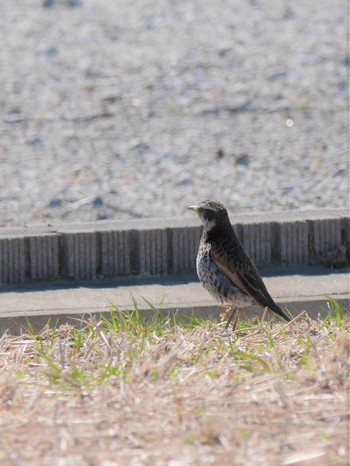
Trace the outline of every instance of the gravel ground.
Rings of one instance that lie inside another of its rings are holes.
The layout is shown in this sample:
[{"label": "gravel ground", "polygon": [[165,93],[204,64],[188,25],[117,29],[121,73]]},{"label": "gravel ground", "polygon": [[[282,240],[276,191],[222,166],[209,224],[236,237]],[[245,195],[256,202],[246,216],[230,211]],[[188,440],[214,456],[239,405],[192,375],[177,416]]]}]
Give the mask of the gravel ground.
[{"label": "gravel ground", "polygon": [[345,207],[348,195],[348,76],[350,61],[347,43],[347,2],[340,0],[321,0],[317,2],[269,0],[218,0],[214,1],[130,0],[50,0],[0,0],[0,73],[2,114],[0,120],[0,226],[32,223],[188,215],[184,206],[209,198],[221,199],[232,212]]}]

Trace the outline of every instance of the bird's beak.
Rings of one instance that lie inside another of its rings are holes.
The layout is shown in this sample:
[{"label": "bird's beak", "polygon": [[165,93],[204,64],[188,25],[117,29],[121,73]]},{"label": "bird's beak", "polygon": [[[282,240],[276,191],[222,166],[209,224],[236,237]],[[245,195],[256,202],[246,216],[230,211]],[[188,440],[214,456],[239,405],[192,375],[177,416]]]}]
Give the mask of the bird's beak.
[{"label": "bird's beak", "polygon": [[193,206],[189,206],[186,208],[195,212],[198,210],[198,207],[194,205]]}]

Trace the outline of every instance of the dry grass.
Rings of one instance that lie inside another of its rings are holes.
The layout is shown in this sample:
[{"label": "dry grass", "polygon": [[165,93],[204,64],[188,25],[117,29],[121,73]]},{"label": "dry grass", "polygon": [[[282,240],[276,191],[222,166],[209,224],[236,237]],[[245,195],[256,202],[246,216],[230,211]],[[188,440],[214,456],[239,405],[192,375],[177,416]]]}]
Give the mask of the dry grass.
[{"label": "dry grass", "polygon": [[110,466],[115,465],[337,465],[349,465],[349,388],[350,318],[338,310],[324,322],[313,322],[306,315],[291,324],[271,323],[242,325],[236,335],[223,332],[223,324],[192,319],[185,323],[167,321],[155,312],[154,322],[144,323],[136,311],[131,315],[115,311],[109,320],[89,321],[79,330],[68,325],[54,330],[45,329],[40,335],[3,336],[0,341],[1,362],[0,385],[0,465]]}]

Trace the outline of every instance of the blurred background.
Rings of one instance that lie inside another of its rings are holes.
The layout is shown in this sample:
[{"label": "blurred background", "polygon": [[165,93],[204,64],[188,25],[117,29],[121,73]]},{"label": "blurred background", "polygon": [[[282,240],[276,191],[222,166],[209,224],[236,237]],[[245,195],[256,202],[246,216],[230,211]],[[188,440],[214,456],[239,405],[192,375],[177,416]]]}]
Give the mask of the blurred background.
[{"label": "blurred background", "polygon": [[0,0],[1,13],[0,20],[0,226],[150,217],[187,216],[186,206],[210,198],[222,200],[231,212],[271,211],[345,207],[348,202],[349,187],[348,156],[348,80],[350,63],[347,24],[348,19],[347,2],[342,0],[321,0],[317,2],[271,0],[70,0]]}]

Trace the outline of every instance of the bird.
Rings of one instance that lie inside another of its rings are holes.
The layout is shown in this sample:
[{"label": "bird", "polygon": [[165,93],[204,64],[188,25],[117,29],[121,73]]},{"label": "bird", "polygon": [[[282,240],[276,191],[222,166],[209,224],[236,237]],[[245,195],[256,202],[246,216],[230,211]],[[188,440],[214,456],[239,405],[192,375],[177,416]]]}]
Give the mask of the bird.
[{"label": "bird", "polygon": [[212,200],[206,200],[196,205],[192,205],[187,208],[197,213],[204,226],[196,261],[196,268],[199,279],[205,289],[224,306],[232,311],[225,328],[228,328],[234,315],[233,331],[235,331],[240,314],[243,308],[252,305],[268,309],[289,322],[291,320],[275,302],[268,292],[259,272],[238,238],[230,221],[227,210],[221,202]]}]

